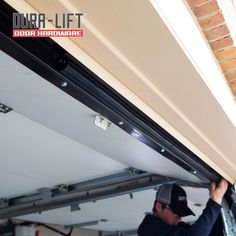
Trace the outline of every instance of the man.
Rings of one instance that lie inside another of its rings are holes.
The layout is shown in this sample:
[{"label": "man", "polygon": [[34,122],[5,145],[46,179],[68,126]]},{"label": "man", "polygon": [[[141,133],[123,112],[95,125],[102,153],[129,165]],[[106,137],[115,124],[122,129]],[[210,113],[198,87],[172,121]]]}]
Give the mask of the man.
[{"label": "man", "polygon": [[138,235],[141,236],[208,236],[220,212],[221,208],[221,203],[228,186],[228,182],[223,178],[218,185],[212,183],[209,195],[211,195],[204,210],[202,214],[198,219],[193,225],[188,225],[180,222],[182,217],[195,214],[188,208],[186,194],[183,188],[175,184],[165,184],[160,187],[159,188],[156,194],[156,199],[154,203],[153,210],[153,214],[149,215],[146,215],[138,230]]}]

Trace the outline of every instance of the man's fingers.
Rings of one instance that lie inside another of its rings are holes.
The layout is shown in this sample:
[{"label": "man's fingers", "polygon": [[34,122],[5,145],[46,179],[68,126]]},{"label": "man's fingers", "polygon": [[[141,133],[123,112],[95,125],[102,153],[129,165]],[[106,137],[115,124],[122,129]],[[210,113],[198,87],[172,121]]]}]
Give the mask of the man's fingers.
[{"label": "man's fingers", "polygon": [[221,204],[222,200],[223,197],[226,191],[228,186],[228,182],[224,179],[221,179],[219,183],[217,185],[214,181],[211,185],[210,191],[209,193],[211,198],[216,202],[220,204]]},{"label": "man's fingers", "polygon": [[228,186],[228,182],[224,179],[222,179],[219,184],[219,187],[225,190],[226,190]]},{"label": "man's fingers", "polygon": [[212,191],[216,189],[216,184],[217,183],[213,182],[211,184],[211,189]]}]

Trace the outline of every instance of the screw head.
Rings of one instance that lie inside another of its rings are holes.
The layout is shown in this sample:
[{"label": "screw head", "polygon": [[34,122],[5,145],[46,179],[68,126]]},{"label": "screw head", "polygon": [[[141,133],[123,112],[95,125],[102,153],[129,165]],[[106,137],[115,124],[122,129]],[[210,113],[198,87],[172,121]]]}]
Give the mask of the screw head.
[{"label": "screw head", "polygon": [[65,81],[63,81],[61,84],[62,87],[65,87],[69,84]]}]

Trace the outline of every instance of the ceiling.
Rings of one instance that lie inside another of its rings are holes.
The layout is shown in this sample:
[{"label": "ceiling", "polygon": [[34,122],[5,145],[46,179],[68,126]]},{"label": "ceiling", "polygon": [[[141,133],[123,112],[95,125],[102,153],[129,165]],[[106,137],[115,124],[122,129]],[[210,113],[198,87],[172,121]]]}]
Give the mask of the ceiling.
[{"label": "ceiling", "polygon": [[[24,12],[44,12],[48,17],[52,17],[55,12],[82,12],[86,13],[81,23],[85,33],[84,38],[52,38],[61,46],[95,73],[102,79],[146,114],[227,179],[233,183],[236,178],[235,148],[236,130],[232,120],[236,121],[236,109],[235,102],[212,55],[196,24],[190,25],[193,38],[189,34],[188,43],[194,42],[193,47],[199,46],[196,51],[199,57],[203,51],[208,55],[196,59],[187,45],[177,33],[177,27],[172,24],[180,18],[183,22],[190,22],[189,10],[182,1],[175,1],[175,16],[172,21],[166,10],[173,9],[168,7],[169,1],[155,1],[156,8],[148,1],[110,1],[106,0],[95,2],[91,0],[82,1],[50,1],[46,7],[43,2],[35,0],[19,1],[6,0],[9,4],[19,11]],[[183,18],[183,11],[188,13],[188,19]],[[206,77],[211,77],[211,83],[207,81]],[[220,90],[216,90],[216,80]],[[178,6],[182,6],[183,10],[179,11]],[[232,121],[228,116],[231,112]],[[193,39],[198,39],[197,45]],[[162,8],[164,4],[166,8]]]},{"label": "ceiling", "polygon": [[[77,183],[96,178],[122,172],[129,167],[132,167],[157,174],[195,182],[202,182],[197,177],[178,166],[121,129],[113,124],[105,131],[94,124],[96,113],[45,80],[12,58],[1,51],[0,58],[2,66],[1,75],[0,102],[14,109],[8,113],[0,113],[1,139],[1,146],[0,191],[1,198],[10,198],[30,194],[44,188],[51,188],[59,185]],[[84,203],[80,205],[81,210],[71,212],[70,206],[44,212],[17,217],[17,219],[61,225],[67,225],[95,221],[100,221],[98,224],[85,227],[90,229],[107,231],[135,230],[146,212],[150,212],[156,191],[152,189],[134,192],[132,198],[127,194],[94,202]],[[208,197],[207,189],[186,188],[190,200],[189,204],[198,216]],[[189,217],[185,220],[192,221],[194,217]],[[195,207],[196,202],[201,207]],[[108,222],[101,222],[102,218]]]},{"label": "ceiling", "polygon": [[[20,172],[19,167],[22,168],[21,174],[26,176],[24,165],[20,166],[20,163],[27,163],[32,176],[28,173],[29,177],[35,177],[37,167],[37,178],[49,181],[45,187],[79,179],[81,181],[120,171],[128,167],[132,167],[157,174],[189,180],[195,181],[199,181],[199,179],[169,160],[164,158],[158,153],[122,130],[113,124],[105,131],[94,124],[96,113],[76,100],[49,83],[33,72],[5,54],[1,51],[1,57],[2,65],[1,94],[0,98],[2,102],[13,108],[13,111],[8,114],[1,114],[2,122],[2,130],[6,131],[6,135],[2,144],[2,148],[6,150],[5,154],[7,157],[2,165],[2,169],[15,168],[15,172]],[[51,170],[52,163],[57,163],[57,172]],[[14,168],[11,164],[13,160],[19,162]],[[173,173],[169,173],[167,166],[173,169]],[[34,153],[37,147],[41,152]],[[14,127],[9,132],[7,127]],[[49,176],[44,172],[48,169]],[[20,156],[20,158],[15,160],[15,156]],[[52,176],[55,182],[51,184]],[[12,145],[16,148],[13,149],[8,145]],[[1,192],[7,196],[6,191]],[[90,163],[97,163],[91,166]],[[14,67],[14,71],[9,69]],[[77,168],[82,168],[79,172]],[[27,148],[23,147],[27,144]],[[54,178],[58,178],[57,182]],[[67,163],[74,163],[73,165]]]}]

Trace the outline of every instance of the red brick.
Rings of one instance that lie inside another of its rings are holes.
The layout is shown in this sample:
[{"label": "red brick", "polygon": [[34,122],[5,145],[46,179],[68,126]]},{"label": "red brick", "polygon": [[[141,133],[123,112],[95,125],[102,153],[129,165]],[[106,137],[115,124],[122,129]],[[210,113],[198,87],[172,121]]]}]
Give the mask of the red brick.
[{"label": "red brick", "polygon": [[234,59],[220,63],[221,69],[222,67],[223,72],[227,72],[227,71],[235,68],[236,66],[236,58]]},{"label": "red brick", "polygon": [[228,82],[231,88],[231,90],[236,90],[236,79],[235,79],[233,80],[232,80]]},{"label": "red brick", "polygon": [[236,80],[236,68],[233,70],[229,71],[225,73],[225,78],[228,80],[226,81]]},{"label": "red brick", "polygon": [[187,0],[188,3],[190,7],[193,7],[203,3],[209,2],[209,0]]},{"label": "red brick", "polygon": [[225,21],[223,16],[221,12],[219,12],[214,15],[207,17],[203,19],[199,19],[198,21],[200,25],[203,30],[208,30],[208,29],[217,27],[223,24],[224,24]]},{"label": "red brick", "polygon": [[228,48],[224,50],[220,51],[216,53],[215,54],[216,57],[219,62],[227,60],[230,60],[236,58],[236,48],[234,47],[230,47],[232,48]]},{"label": "red brick", "polygon": [[228,36],[226,37],[215,41],[209,42],[212,49],[212,50],[216,52],[217,51],[221,50],[226,47],[228,47],[232,45],[233,45],[233,41],[231,37],[232,36]]},{"label": "red brick", "polygon": [[225,36],[229,35],[229,30],[225,23],[224,25],[209,30],[204,32],[205,36],[208,41],[212,41],[217,39],[227,37]]},{"label": "red brick", "polygon": [[206,4],[202,4],[198,6],[193,7],[192,10],[196,17],[201,17],[205,16],[209,14],[215,13],[219,11],[219,7],[216,1],[217,0],[213,0],[209,2],[206,2]]}]

